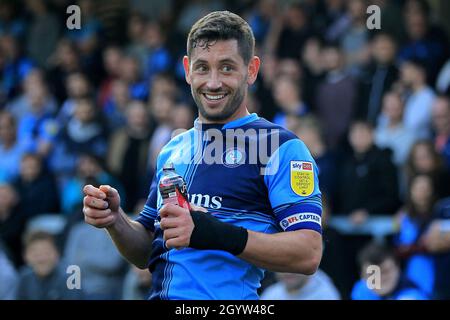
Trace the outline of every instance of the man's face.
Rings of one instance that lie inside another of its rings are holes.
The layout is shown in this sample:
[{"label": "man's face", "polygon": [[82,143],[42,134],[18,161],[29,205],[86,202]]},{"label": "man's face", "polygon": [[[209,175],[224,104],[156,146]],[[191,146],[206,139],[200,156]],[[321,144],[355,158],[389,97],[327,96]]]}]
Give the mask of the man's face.
[{"label": "man's face", "polygon": [[256,79],[256,75],[259,67],[259,60],[255,63],[255,56],[247,67],[244,62],[239,52],[237,40],[220,40],[211,42],[209,46],[198,46],[192,50],[190,59],[185,56],[183,61],[186,74],[186,80],[191,86],[191,90],[193,98],[199,110],[201,117],[208,121],[215,122],[225,122],[234,115],[246,100],[248,85],[252,84]]},{"label": "man's face", "polygon": [[433,103],[432,114],[433,124],[434,128],[438,134],[450,134],[450,103],[448,99],[441,98],[437,98]]},{"label": "man's face", "polygon": [[44,240],[38,240],[31,244],[26,248],[25,255],[25,259],[27,263],[34,271],[39,277],[44,277],[50,274],[57,264],[59,259],[59,255],[56,249],[52,243],[48,241]]}]

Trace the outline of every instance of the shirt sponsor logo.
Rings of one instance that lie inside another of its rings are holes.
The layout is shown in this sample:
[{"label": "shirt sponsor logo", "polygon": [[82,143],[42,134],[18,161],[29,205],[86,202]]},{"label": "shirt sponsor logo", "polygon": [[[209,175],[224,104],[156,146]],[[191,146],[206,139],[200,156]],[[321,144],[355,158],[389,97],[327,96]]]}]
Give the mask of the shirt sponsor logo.
[{"label": "shirt sponsor logo", "polygon": [[291,226],[299,223],[310,222],[316,223],[320,225],[321,227],[321,216],[317,214],[313,213],[299,213],[287,217],[281,220],[280,222],[280,226],[285,230]]},{"label": "shirt sponsor logo", "polygon": [[194,204],[194,205],[212,209],[220,209],[222,206],[222,197],[218,196],[214,196],[199,194],[188,194],[189,203],[190,202]]},{"label": "shirt sponsor logo", "polygon": [[312,194],[315,186],[313,165],[312,162],[298,161],[290,161],[290,182],[291,188],[297,195],[302,196],[308,196]]},{"label": "shirt sponsor logo", "polygon": [[241,150],[232,148],[224,152],[223,159],[224,157],[223,162],[226,167],[233,168],[239,166],[245,162],[245,152]]}]

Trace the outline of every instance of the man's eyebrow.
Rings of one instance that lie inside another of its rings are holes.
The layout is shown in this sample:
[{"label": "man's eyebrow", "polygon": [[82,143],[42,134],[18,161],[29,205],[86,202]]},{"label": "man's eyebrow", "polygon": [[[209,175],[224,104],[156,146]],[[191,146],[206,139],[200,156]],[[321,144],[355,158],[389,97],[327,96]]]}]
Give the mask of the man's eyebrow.
[{"label": "man's eyebrow", "polygon": [[[219,63],[225,63],[236,64],[238,63],[234,60],[229,58],[226,58],[219,60]],[[202,64],[208,64],[209,62],[201,58],[194,61],[193,60],[193,65]]]}]

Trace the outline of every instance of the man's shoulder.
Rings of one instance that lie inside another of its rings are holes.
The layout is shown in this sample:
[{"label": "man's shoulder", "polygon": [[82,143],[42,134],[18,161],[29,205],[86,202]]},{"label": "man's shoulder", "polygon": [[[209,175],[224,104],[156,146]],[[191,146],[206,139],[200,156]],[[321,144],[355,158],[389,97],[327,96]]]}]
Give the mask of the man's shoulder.
[{"label": "man's shoulder", "polygon": [[256,120],[245,125],[240,129],[253,129],[257,131],[257,133],[262,134],[277,135],[280,140],[280,145],[290,140],[295,139],[299,140],[297,136],[294,133],[287,129],[264,118],[261,117]]}]

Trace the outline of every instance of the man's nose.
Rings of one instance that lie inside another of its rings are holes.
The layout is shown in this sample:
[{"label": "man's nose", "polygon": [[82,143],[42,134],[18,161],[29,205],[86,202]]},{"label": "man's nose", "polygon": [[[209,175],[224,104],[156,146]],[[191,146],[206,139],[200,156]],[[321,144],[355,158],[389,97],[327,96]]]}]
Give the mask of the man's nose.
[{"label": "man's nose", "polygon": [[222,86],[222,85],[219,73],[216,71],[212,71],[210,74],[210,75],[207,82],[207,86],[208,90],[212,90],[212,91],[220,89]]}]

